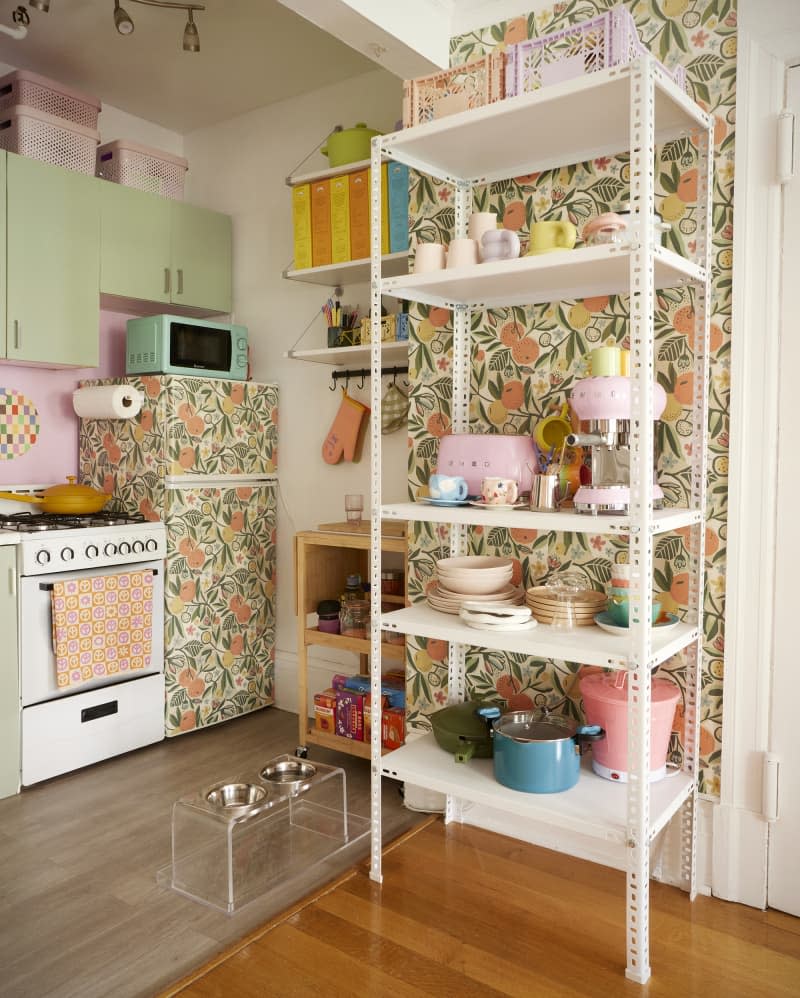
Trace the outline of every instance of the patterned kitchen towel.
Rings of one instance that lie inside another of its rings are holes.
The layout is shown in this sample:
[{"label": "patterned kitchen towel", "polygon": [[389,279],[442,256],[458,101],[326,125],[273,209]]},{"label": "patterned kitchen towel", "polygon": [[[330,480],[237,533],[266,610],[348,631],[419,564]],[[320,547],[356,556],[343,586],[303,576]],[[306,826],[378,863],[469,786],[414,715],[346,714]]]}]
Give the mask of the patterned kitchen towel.
[{"label": "patterned kitchen towel", "polygon": [[54,582],[51,599],[53,646],[56,662],[57,684],[60,688],[76,686],[96,678],[115,676],[150,667],[152,647],[153,573],[150,569],[110,575],[94,576]]},{"label": "patterned kitchen towel", "polygon": [[393,381],[388,387],[381,404],[381,433],[386,435],[407,427],[407,419],[409,407],[409,400]]}]

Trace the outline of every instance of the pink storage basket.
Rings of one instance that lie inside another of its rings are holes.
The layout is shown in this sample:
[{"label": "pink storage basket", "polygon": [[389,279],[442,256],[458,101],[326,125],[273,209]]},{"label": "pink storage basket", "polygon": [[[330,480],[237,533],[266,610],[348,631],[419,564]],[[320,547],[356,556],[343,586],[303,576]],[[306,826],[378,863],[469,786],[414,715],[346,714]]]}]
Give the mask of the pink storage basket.
[{"label": "pink storage basket", "polygon": [[500,53],[492,53],[474,61],[424,77],[405,81],[403,91],[403,127],[410,127],[441,118],[456,112],[483,106],[501,100],[504,95],[504,56]]},{"label": "pink storage basket", "polygon": [[36,159],[78,172],[93,174],[99,135],[97,131],[27,106],[17,105],[0,112],[0,149]]},{"label": "pink storage basket", "polygon": [[[505,82],[505,96],[510,97],[617,65],[626,64],[649,51],[640,41],[633,17],[626,7],[617,6],[591,19],[535,39],[530,39],[509,46],[506,51]],[[685,92],[686,86],[685,70],[680,65],[671,73],[662,66],[663,71]]]},{"label": "pink storage basket", "polygon": [[183,198],[184,180],[188,167],[188,161],[163,151],[125,140],[115,140],[97,147],[96,166],[96,175],[112,182],[178,200]]},{"label": "pink storage basket", "polygon": [[[619,782],[627,782],[628,697],[627,676],[622,686],[615,685],[615,675],[597,673],[582,678],[579,684],[588,724],[599,724],[605,731],[605,738],[592,744],[592,767],[598,775]],[[650,781],[655,782],[666,775],[666,757],[676,708],[681,693],[675,683],[655,677],[651,682],[651,708]]]},{"label": "pink storage basket", "polygon": [[99,99],[79,92],[58,82],[25,70],[17,70],[0,77],[0,112],[16,105],[23,105],[75,123],[90,129],[96,129],[101,103]]}]

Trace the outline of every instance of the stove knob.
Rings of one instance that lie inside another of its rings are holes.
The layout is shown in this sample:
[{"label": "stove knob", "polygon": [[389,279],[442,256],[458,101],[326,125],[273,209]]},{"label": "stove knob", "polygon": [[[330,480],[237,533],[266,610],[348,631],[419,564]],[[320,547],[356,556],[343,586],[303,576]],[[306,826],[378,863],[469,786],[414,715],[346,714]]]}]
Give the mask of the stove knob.
[{"label": "stove knob", "polygon": [[41,565],[45,565],[49,563],[50,559],[50,555],[49,551],[45,550],[41,550],[36,553],[35,559],[37,564]]},{"label": "stove knob", "polygon": [[158,546],[156,539],[151,538],[146,541],[145,546],[146,551],[153,551],[157,550]]},{"label": "stove knob", "polygon": [[130,553],[131,549],[130,544],[124,541],[119,543],[118,549],[118,553],[122,555],[126,555]]},{"label": "stove knob", "polygon": [[74,552],[70,547],[66,547],[61,550],[61,557],[63,561],[69,561],[73,560],[74,556]]},{"label": "stove knob", "polygon": [[96,558],[99,554],[99,550],[96,544],[91,544],[86,547],[85,555],[89,558]]},{"label": "stove knob", "polygon": [[140,553],[144,551],[144,543],[140,540],[135,540],[132,545],[132,551],[135,553]]},{"label": "stove knob", "polygon": [[117,548],[115,544],[111,543],[107,543],[104,547],[103,551],[104,555],[109,556],[113,555],[117,552]]}]

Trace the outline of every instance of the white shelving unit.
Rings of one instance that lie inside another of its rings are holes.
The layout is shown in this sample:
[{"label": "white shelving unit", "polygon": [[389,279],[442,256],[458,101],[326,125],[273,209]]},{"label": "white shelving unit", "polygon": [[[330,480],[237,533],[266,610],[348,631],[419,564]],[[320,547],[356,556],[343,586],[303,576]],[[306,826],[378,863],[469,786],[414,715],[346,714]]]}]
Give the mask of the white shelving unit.
[{"label": "white shelving unit", "polygon": [[[375,663],[382,629],[449,641],[448,690],[452,701],[465,699],[464,663],[466,647],[486,647],[628,671],[629,783],[617,786],[585,769],[574,789],[554,795],[523,794],[495,782],[490,764],[477,760],[460,766],[427,735],[381,758],[379,733],[372,729],[372,879],[381,881],[381,781],[384,775],[447,794],[446,820],[458,819],[469,805],[520,818],[531,829],[563,830],[562,851],[570,851],[569,831],[609,844],[627,873],[627,978],[643,984],[649,979],[649,850],[654,838],[673,818],[679,823],[682,885],[695,898],[698,664],[701,656],[707,405],[712,119],[678,88],[650,57],[372,140],[373,178],[383,156],[395,159],[455,185],[455,236],[465,236],[474,185],[630,151],[631,242],[625,247],[602,246],[422,275],[386,276],[380,253],[380,187],[372,186],[372,424],[372,649]],[[530,304],[606,293],[629,294],[632,387],[630,511],[626,516],[586,516],[574,513],[495,512],[471,507],[441,509],[423,503],[381,504],[380,368],[379,318],[381,294],[453,309],[453,432],[468,432],[471,309],[497,305]],[[478,524],[628,535],[633,578],[631,600],[640,610],[627,635],[617,636],[589,626],[564,634],[542,624],[526,632],[484,634],[422,604],[383,614],[379,600],[380,522],[383,517],[451,523],[451,553],[466,554],[467,530]],[[696,360],[690,508],[652,510],[654,336],[653,319],[656,289],[690,285],[694,291]],[[658,143],[691,135],[699,150],[697,258],[690,260],[658,245],[654,226],[655,150]],[[687,655],[685,757],[681,773],[650,786],[650,670],[681,650]],[[689,525],[690,603],[686,620],[664,632],[650,627],[654,537],[660,533]],[[378,698],[380,675],[373,668],[372,695]]]}]

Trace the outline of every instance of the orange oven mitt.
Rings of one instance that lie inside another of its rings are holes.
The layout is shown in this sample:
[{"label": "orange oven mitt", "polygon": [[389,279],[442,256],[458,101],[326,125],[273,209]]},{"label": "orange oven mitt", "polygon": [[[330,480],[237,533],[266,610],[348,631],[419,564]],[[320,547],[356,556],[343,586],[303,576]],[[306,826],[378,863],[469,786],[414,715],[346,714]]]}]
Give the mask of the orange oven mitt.
[{"label": "orange oven mitt", "polygon": [[370,412],[369,408],[348,395],[345,389],[342,389],[343,397],[338,411],[328,434],[322,446],[322,456],[327,464],[337,464],[343,457],[347,461],[353,461],[355,456],[364,417]]}]

